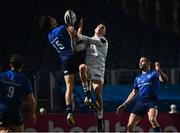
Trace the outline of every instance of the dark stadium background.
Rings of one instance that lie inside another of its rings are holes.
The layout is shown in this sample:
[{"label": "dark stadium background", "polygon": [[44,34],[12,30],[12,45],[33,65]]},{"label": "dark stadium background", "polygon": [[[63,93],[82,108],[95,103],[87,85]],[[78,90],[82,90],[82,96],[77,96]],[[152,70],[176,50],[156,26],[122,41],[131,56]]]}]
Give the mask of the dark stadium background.
[{"label": "dark stadium background", "polygon": [[[2,64],[7,61],[9,55],[16,52],[24,56],[27,62],[27,65],[32,67],[27,67],[26,71],[34,73],[41,68],[41,66],[47,63],[52,64],[52,69],[58,69],[57,62],[59,62],[54,52],[48,47],[46,37],[40,30],[38,26],[38,18],[43,14],[49,14],[57,17],[60,23],[63,23],[63,15],[66,9],[73,9],[76,13],[79,20],[82,16],[84,19],[84,34],[91,36],[93,35],[94,28],[98,22],[104,22],[107,26],[107,37],[109,40],[110,45],[107,60],[107,68],[111,69],[124,68],[137,68],[137,60],[140,55],[145,54],[152,56],[153,59],[160,59],[162,66],[166,68],[178,67],[180,66],[179,59],[179,41],[180,19],[179,15],[180,11],[178,6],[179,0],[141,0],[141,5],[138,0],[127,1],[123,0],[50,0],[33,0],[29,1],[18,0],[14,1],[4,1],[0,6],[1,22],[1,41],[0,50]],[[157,1],[160,3],[157,6]]]}]

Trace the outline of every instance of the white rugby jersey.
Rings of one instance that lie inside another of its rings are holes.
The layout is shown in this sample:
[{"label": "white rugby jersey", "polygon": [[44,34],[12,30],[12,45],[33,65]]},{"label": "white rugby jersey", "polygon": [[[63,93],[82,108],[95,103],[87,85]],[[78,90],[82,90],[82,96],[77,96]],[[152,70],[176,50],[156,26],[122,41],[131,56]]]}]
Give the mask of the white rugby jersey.
[{"label": "white rugby jersey", "polygon": [[90,44],[86,49],[86,64],[89,66],[97,68],[105,68],[105,63],[107,54],[108,46],[108,42],[105,37],[99,37],[96,35],[95,35],[91,38],[99,40],[100,39],[104,39],[105,41],[102,46],[97,46],[93,44]]}]

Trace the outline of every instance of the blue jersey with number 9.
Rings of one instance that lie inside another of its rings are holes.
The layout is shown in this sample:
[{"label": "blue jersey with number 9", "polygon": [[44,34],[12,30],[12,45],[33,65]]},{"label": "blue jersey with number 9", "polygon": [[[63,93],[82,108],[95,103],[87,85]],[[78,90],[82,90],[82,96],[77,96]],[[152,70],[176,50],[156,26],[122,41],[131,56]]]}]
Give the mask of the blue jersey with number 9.
[{"label": "blue jersey with number 9", "polygon": [[22,103],[23,98],[24,94],[27,94],[32,93],[32,85],[29,80],[25,75],[20,72],[15,71],[11,70],[8,70],[8,71],[0,73],[0,111],[1,111],[7,107],[5,106],[14,106],[18,108]]},{"label": "blue jersey with number 9", "polygon": [[50,44],[51,45],[53,46],[60,56],[62,62],[69,59],[73,57],[74,53],[74,52],[71,45],[71,39],[69,34],[67,30],[67,27],[63,25],[60,26],[55,28],[48,33],[48,37]]}]

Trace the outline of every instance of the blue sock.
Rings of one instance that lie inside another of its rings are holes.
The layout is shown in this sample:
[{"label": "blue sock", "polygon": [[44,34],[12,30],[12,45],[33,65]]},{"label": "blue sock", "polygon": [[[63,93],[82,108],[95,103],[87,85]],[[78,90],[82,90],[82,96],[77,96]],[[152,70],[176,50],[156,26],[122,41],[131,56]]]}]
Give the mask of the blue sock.
[{"label": "blue sock", "polygon": [[72,113],[73,112],[72,109],[72,105],[66,105],[66,112],[68,113]]}]

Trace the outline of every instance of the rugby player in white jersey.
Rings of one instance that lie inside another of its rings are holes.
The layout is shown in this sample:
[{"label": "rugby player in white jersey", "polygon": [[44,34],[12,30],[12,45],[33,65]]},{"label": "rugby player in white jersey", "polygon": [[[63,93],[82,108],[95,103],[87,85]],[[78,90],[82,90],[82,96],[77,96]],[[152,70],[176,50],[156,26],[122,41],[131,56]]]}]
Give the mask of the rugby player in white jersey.
[{"label": "rugby player in white jersey", "polygon": [[[91,105],[92,100],[91,95],[91,85],[89,85],[89,80],[91,81],[93,89],[94,89],[96,97],[96,103],[98,119],[98,131],[103,131],[103,120],[102,122],[103,114],[103,105],[102,92],[104,81],[105,67],[105,63],[107,54],[108,46],[108,42],[104,36],[106,32],[106,26],[103,24],[98,24],[95,30],[94,36],[92,37],[93,39],[102,40],[100,41],[104,44],[100,46],[92,44],[86,47],[86,56],[85,63],[87,64],[82,64],[79,66],[80,76],[85,93],[85,101],[84,99],[85,104],[90,105]],[[78,31],[80,34],[82,31],[82,19],[81,22],[80,27]]]}]

